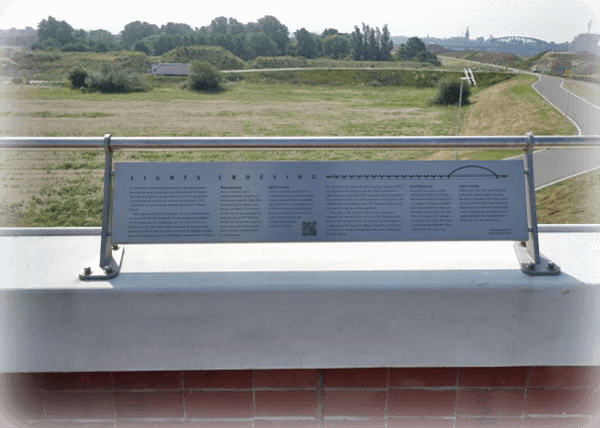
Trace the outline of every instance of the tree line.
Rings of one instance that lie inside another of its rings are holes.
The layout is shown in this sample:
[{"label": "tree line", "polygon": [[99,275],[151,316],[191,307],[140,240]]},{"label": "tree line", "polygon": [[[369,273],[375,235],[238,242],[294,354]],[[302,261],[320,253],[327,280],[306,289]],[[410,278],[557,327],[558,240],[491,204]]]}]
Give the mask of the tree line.
[{"label": "tree line", "polygon": [[244,60],[249,60],[261,56],[296,55],[308,58],[327,57],[338,59],[349,57],[359,60],[392,60],[391,52],[394,47],[386,24],[382,29],[363,24],[361,28],[356,26],[353,34],[341,33],[332,28],[326,29],[319,35],[302,28],[293,33],[292,39],[288,28],[273,16],[268,15],[253,22],[244,24],[234,18],[218,17],[212,20],[210,25],[193,29],[189,24],[171,22],[161,26],[139,21],[129,22],[117,36],[103,29],[87,32],[81,29],[77,30],[65,21],[60,21],[51,16],[39,23],[37,29],[38,40],[32,45],[32,49],[59,49],[63,51],[94,51],[101,52],[119,50],[128,50],[139,51],[154,55],[161,55],[179,46],[206,45],[221,46]]}]

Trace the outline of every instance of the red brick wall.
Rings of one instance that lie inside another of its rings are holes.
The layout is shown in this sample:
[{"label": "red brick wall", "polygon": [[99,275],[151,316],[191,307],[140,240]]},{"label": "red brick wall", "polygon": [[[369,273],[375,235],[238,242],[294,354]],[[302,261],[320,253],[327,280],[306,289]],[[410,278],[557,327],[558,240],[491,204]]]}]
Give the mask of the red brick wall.
[{"label": "red brick wall", "polygon": [[357,369],[125,372],[0,374],[0,385],[4,419],[10,419],[15,426],[32,427],[103,427],[383,427],[422,427],[445,428],[482,427],[600,427],[600,420],[592,420],[599,407],[600,367],[516,367],[512,368],[393,368]]}]

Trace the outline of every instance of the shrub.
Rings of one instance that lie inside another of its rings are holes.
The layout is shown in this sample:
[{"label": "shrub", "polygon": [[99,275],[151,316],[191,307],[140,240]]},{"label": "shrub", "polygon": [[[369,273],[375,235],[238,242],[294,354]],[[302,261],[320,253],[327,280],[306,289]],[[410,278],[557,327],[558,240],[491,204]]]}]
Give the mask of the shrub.
[{"label": "shrub", "polygon": [[134,44],[133,49],[136,52],[141,52],[147,54],[145,55],[150,55],[150,49],[143,41],[139,41]]},{"label": "shrub", "polygon": [[85,87],[86,85],[85,81],[88,76],[88,72],[82,66],[78,65],[69,73],[69,80],[71,83],[72,87],[77,88]]},{"label": "shrub", "polygon": [[[461,83],[462,82],[454,80],[445,80],[440,82],[437,94],[433,101],[434,104],[443,105],[455,105],[459,104]],[[463,83],[462,98],[461,105],[468,105],[470,102],[468,98],[470,95],[470,87],[468,83]]]},{"label": "shrub", "polygon": [[117,56],[114,61],[117,64],[121,66],[129,72],[142,73],[146,73],[151,66],[151,60],[145,53],[141,52],[123,52]]},{"label": "shrub", "polygon": [[78,43],[68,43],[61,47],[61,51],[68,52],[84,52],[90,50],[84,43],[80,42]]},{"label": "shrub", "polygon": [[141,92],[148,90],[140,75],[128,73],[121,65],[114,63],[105,63],[100,74],[88,74],[85,80],[85,86],[93,91],[98,91],[104,93],[118,93]]},{"label": "shrub", "polygon": [[256,58],[249,63],[249,69],[265,69],[288,68],[296,68],[309,67],[310,65],[305,57],[300,57],[286,56],[274,57],[261,57]]},{"label": "shrub", "polygon": [[220,71],[213,65],[207,62],[193,61],[190,67],[190,73],[188,77],[188,86],[191,90],[210,92],[221,90],[222,75]]},{"label": "shrub", "polygon": [[222,47],[214,46],[201,46],[196,45],[185,47],[181,46],[169,51],[162,56],[161,62],[172,63],[190,63],[193,61],[205,61],[210,63],[220,70],[236,70],[245,68],[245,62],[241,59]]}]

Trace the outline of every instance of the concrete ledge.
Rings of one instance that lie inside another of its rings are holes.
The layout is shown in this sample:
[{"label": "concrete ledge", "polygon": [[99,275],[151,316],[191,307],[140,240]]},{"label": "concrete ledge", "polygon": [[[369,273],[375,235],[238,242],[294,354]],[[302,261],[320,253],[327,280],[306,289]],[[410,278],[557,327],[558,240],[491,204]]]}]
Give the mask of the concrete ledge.
[{"label": "concrete ledge", "polygon": [[541,229],[540,250],[559,265],[564,273],[556,277],[529,277],[520,272],[512,242],[321,243],[317,244],[230,244],[127,246],[121,276],[106,282],[81,282],[76,275],[85,266],[98,261],[100,236],[4,233],[0,240],[1,297],[0,334],[2,338],[0,372],[257,369],[280,368],[600,365],[598,315],[600,300],[600,232],[594,227],[549,226]]}]

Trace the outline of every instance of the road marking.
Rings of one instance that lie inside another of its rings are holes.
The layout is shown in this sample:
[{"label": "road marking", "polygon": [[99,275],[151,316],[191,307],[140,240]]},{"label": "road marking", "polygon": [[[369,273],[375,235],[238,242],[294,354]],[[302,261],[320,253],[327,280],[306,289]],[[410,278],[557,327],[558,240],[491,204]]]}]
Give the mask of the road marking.
[{"label": "road marking", "polygon": [[[553,107],[565,117],[572,122],[577,129],[578,131],[578,135],[582,135],[582,133],[581,129],[578,124],[565,113],[562,111],[547,98],[539,91],[534,87],[535,84],[540,82],[541,85],[542,76],[538,76],[538,81],[535,82],[530,86],[543,98]],[[564,91],[568,92],[570,92],[565,89],[561,87]]]},{"label": "road marking", "polygon": [[564,79],[561,83],[560,87],[567,92],[576,97],[589,104],[593,107],[600,110],[600,107],[579,96],[568,90],[563,87],[563,85],[565,82],[565,80]]},{"label": "road marking", "polygon": [[597,166],[571,175],[554,181],[535,188],[536,191],[544,188],[561,182],[568,179],[576,177],[580,175],[600,169],[600,166]]}]

